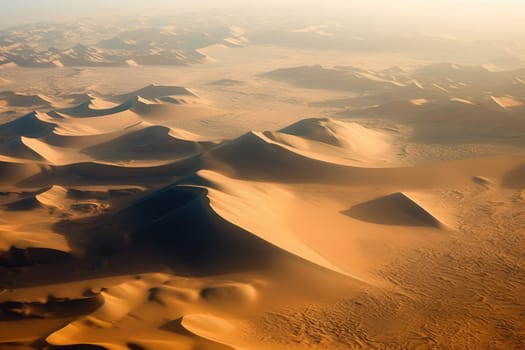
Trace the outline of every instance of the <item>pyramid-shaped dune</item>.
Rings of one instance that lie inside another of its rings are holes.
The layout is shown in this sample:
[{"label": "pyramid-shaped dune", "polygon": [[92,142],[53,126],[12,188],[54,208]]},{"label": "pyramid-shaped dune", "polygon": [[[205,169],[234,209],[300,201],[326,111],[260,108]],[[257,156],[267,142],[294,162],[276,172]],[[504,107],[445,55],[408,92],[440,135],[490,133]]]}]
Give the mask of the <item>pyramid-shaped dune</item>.
[{"label": "pyramid-shaped dune", "polygon": [[420,203],[406,194],[401,192],[397,192],[389,195],[384,196],[365,202],[356,205],[345,211],[344,214],[356,219],[376,224],[386,225],[407,226],[415,226],[441,228],[445,227],[444,223],[437,218],[428,207],[424,206]]}]

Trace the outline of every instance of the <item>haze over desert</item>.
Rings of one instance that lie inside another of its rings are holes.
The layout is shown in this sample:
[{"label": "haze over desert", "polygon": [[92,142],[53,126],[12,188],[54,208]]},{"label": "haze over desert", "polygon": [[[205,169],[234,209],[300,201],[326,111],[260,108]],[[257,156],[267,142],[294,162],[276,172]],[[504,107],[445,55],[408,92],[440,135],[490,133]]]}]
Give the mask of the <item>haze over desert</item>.
[{"label": "haze over desert", "polygon": [[340,0],[254,3],[250,1],[125,1],[0,0],[0,323],[0,349],[181,350],[525,349],[525,60],[525,5],[512,0],[453,3],[372,0],[362,4]]}]

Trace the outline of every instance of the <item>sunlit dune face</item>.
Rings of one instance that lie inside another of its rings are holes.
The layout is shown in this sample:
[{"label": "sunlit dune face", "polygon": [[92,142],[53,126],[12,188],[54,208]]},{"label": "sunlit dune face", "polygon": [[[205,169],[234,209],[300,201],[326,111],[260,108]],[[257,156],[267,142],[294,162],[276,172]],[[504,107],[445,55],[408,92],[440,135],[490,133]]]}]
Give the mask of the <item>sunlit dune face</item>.
[{"label": "sunlit dune face", "polygon": [[511,97],[507,96],[498,97],[492,96],[492,99],[499,105],[504,108],[510,108],[522,106],[523,104],[522,102],[515,99]]}]

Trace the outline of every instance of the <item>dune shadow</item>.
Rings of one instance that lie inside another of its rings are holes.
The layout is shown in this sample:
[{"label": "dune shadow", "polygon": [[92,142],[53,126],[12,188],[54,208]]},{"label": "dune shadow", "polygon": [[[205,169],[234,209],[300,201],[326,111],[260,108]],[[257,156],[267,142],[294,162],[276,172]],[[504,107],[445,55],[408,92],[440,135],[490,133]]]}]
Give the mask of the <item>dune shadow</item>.
[{"label": "dune shadow", "polygon": [[507,172],[504,176],[502,180],[502,186],[509,188],[525,188],[525,162]]}]

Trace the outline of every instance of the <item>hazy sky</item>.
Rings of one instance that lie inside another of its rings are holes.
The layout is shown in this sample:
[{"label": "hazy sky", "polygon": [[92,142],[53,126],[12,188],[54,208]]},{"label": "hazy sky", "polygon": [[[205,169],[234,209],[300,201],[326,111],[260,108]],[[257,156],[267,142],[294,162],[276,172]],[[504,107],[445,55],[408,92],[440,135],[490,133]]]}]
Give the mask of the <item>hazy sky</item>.
[{"label": "hazy sky", "polygon": [[289,11],[293,14],[310,13],[327,13],[355,15],[355,11],[372,15],[415,18],[429,17],[465,21],[484,19],[491,23],[499,22],[503,25],[521,18],[525,20],[525,0],[365,0],[361,1],[345,0],[268,0],[261,1],[247,0],[91,0],[0,0],[0,25],[4,27],[28,22],[52,20],[70,20],[83,17],[106,16],[114,16],[138,14],[148,15],[207,10],[214,11],[250,10],[259,11],[266,9]]}]

